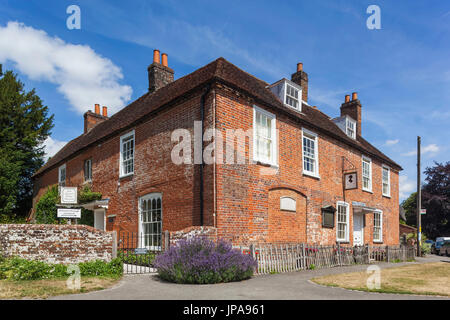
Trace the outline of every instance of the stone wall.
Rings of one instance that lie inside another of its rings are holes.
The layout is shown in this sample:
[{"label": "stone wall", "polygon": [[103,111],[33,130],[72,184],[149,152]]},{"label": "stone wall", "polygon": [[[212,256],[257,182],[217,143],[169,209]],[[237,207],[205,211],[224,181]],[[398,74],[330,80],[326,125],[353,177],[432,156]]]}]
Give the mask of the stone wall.
[{"label": "stone wall", "polygon": [[170,246],[172,246],[176,244],[179,240],[184,239],[188,239],[192,237],[199,236],[204,236],[211,240],[216,241],[217,239],[217,228],[208,226],[192,226],[194,227],[189,227],[182,230],[171,232],[170,233]]},{"label": "stone wall", "polygon": [[116,238],[115,233],[101,231],[92,227],[83,225],[51,225],[29,224],[5,224],[0,226],[0,254],[4,256],[16,256],[30,260],[37,260],[49,263],[76,263],[97,260],[109,261],[117,255],[116,248]]}]

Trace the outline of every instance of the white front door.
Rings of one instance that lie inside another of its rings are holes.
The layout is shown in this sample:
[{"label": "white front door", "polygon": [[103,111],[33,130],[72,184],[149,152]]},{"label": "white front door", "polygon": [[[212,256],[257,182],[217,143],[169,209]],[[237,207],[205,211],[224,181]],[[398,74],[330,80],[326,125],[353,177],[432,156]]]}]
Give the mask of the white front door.
[{"label": "white front door", "polygon": [[353,245],[363,245],[364,243],[364,238],[363,227],[364,219],[363,214],[360,214],[354,213],[353,220],[353,228],[354,226],[353,235]]},{"label": "white front door", "polygon": [[103,209],[97,209],[95,210],[94,211],[94,227],[97,229],[105,231],[105,210]]}]

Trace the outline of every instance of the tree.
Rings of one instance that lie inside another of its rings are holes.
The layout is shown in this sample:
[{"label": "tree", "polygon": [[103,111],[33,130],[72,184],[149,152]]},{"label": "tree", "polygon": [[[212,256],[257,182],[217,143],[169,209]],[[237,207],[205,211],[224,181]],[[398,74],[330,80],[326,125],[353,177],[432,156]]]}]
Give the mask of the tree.
[{"label": "tree", "polygon": [[417,203],[417,192],[413,192],[407,199],[403,201],[401,205],[405,211],[406,219],[406,223],[407,225],[416,227],[417,225],[416,211]]},{"label": "tree", "polygon": [[0,73],[0,197],[0,216],[25,216],[30,210],[32,203],[32,194],[33,190],[31,178],[35,171],[43,165],[44,150],[43,143],[50,134],[53,124],[53,115],[48,116],[48,107],[43,105],[42,101],[36,94],[34,89],[26,93],[23,84],[12,71],[7,71],[3,75]]},{"label": "tree", "polygon": [[[425,171],[426,178],[425,179],[426,183],[422,187],[422,207],[427,210],[426,214],[421,216],[422,226],[422,232],[429,238],[433,239],[440,236],[450,236],[450,162],[443,164],[435,162],[434,167],[427,167]],[[416,210],[417,206],[416,199],[416,193],[412,193],[407,199],[402,202],[402,206],[406,212],[407,224],[412,226],[416,226]]]},{"label": "tree", "polygon": [[434,167],[427,167],[425,171],[427,178],[425,179],[427,183],[422,187],[422,207],[427,209],[426,215],[422,215],[422,228],[424,233],[433,238],[441,236],[450,236],[450,161],[444,164],[435,162]]}]

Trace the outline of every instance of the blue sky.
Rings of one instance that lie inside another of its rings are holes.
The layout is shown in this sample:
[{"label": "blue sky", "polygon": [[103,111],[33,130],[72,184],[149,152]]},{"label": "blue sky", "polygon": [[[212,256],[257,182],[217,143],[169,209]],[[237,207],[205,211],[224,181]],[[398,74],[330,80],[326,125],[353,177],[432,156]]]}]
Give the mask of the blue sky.
[{"label": "blue sky", "polygon": [[[117,110],[146,92],[148,85],[146,68],[152,62],[152,51],[156,48],[168,53],[170,66],[174,69],[176,78],[183,76],[221,56],[250,73],[270,83],[294,73],[297,62],[303,62],[305,71],[309,74],[309,102],[332,117],[339,116],[339,108],[346,94],[357,91],[363,106],[363,136],[405,168],[401,173],[401,199],[415,189],[416,167],[415,149],[417,135],[422,137],[423,167],[450,160],[450,58],[450,1],[324,1],[170,1],[66,1],[0,0],[0,61],[6,69],[14,69],[29,89],[34,88],[55,115],[55,128],[47,146],[50,154],[83,132],[82,114],[96,103],[108,106],[112,111]],[[66,8],[74,3],[81,8],[81,30],[69,30],[66,26]],[[366,8],[373,3],[381,8],[381,30],[368,30]]]}]

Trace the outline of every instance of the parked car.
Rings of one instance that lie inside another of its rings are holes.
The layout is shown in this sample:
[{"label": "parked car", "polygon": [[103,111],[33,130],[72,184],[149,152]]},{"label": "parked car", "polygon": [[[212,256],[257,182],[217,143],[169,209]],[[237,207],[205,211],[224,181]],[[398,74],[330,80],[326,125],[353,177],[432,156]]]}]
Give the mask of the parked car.
[{"label": "parked car", "polygon": [[443,244],[441,246],[439,252],[440,257],[441,255],[450,256],[450,240],[444,240]]},{"label": "parked car", "polygon": [[450,240],[450,237],[438,237],[437,239],[436,237],[435,247],[434,245],[434,250],[431,251],[435,254],[440,254],[440,249],[444,242]]}]

